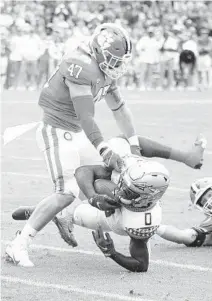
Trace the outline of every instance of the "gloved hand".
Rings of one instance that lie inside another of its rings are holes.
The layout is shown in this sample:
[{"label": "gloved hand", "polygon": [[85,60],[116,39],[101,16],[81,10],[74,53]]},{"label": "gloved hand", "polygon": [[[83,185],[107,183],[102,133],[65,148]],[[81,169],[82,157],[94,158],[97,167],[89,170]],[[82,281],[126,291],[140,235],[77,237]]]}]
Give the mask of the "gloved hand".
[{"label": "gloved hand", "polygon": [[115,210],[115,209],[120,207],[120,204],[110,197],[106,195],[97,194],[88,200],[91,205],[102,211]]},{"label": "gloved hand", "polygon": [[103,160],[103,161],[108,168],[114,169],[118,172],[121,172],[123,165],[124,164],[122,158],[117,154],[112,151],[109,147],[105,147],[100,150],[100,155],[102,156]]},{"label": "gloved hand", "polygon": [[114,254],[116,253],[113,241],[110,236],[109,233],[106,232],[105,234],[106,238],[105,238],[101,227],[99,227],[96,231],[92,231],[92,233],[94,240],[96,244],[105,256],[105,257],[109,257]]}]

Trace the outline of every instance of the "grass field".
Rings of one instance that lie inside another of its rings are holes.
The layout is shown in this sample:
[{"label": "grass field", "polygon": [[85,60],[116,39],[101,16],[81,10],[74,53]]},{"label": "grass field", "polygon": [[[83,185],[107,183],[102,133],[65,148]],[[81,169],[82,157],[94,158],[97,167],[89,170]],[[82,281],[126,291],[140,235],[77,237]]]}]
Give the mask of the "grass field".
[{"label": "grass field", "polygon": [[[73,249],[65,244],[61,239],[54,224],[50,223],[35,239],[30,252],[31,259],[35,263],[35,267],[26,269],[10,265],[4,261],[4,252],[7,241],[13,239],[15,232],[23,227],[24,223],[13,221],[10,213],[19,205],[35,205],[52,190],[46,169],[44,161],[36,145],[35,138],[35,131],[33,130],[2,148],[2,241],[2,270],[1,274],[2,286],[2,300],[31,301],[70,301],[134,300],[147,301],[212,301],[212,249],[207,247],[195,249],[169,243],[156,236],[152,238],[152,252],[149,270],[146,274],[138,274],[128,272],[100,253],[92,239],[91,231],[77,227],[75,231],[79,246]],[[208,142],[204,165],[201,170],[194,170],[180,163],[160,159],[170,171],[171,177],[171,184],[163,200],[163,223],[170,223],[180,227],[189,227],[197,224],[203,218],[199,212],[187,210],[189,185],[194,179],[206,176],[211,176],[212,170],[212,107],[211,92],[150,92],[146,93],[123,91],[134,116],[137,129],[140,134],[175,147],[185,149],[190,148],[198,133],[202,133],[208,138]],[[2,93],[2,132],[6,127],[39,120],[41,114],[36,103],[39,93],[31,92],[18,92],[10,91]],[[104,102],[97,105],[97,120],[103,132],[108,139],[119,132]],[[117,250],[127,254],[129,239],[112,234]],[[89,160],[87,153],[82,163]]]}]

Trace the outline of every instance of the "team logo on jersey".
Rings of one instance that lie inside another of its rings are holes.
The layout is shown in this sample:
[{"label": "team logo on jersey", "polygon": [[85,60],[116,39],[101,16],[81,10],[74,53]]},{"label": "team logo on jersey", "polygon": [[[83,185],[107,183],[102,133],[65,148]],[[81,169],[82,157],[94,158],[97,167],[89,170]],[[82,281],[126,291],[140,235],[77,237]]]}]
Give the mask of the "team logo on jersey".
[{"label": "team logo on jersey", "polygon": [[99,44],[101,48],[106,49],[110,47],[112,42],[114,41],[113,36],[113,34],[108,32],[108,31],[105,30],[101,32],[101,35],[100,33],[97,39],[98,43]]},{"label": "team logo on jersey", "polygon": [[70,141],[72,140],[72,137],[71,133],[67,132],[65,132],[64,135],[65,140]]}]

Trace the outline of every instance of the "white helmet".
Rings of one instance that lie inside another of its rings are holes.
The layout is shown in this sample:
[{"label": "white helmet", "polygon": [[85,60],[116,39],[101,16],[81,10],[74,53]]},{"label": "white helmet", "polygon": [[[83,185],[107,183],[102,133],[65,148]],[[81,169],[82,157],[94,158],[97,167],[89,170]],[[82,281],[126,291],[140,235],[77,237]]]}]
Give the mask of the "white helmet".
[{"label": "white helmet", "polygon": [[129,165],[127,164],[126,168],[121,174],[118,186],[116,193],[120,200],[123,205],[128,209],[132,211],[145,211],[155,206],[155,205],[165,192],[169,184],[169,173],[167,169],[161,164],[157,162],[144,160],[143,158],[133,156],[133,159]]},{"label": "white helmet", "polygon": [[202,211],[206,214],[212,216],[212,177],[207,177],[205,178],[204,178],[197,180],[193,183],[192,184],[190,188],[190,195],[191,203],[198,209]]}]

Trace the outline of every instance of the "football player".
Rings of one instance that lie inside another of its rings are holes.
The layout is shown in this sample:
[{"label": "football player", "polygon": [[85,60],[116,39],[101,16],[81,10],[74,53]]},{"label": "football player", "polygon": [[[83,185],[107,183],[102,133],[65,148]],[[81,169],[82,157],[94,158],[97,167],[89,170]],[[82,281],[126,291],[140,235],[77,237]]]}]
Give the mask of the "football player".
[{"label": "football player", "polygon": [[[159,201],[169,185],[169,174],[166,168],[160,163],[153,161],[148,161],[140,157],[130,154],[130,148],[126,140],[119,138],[115,138],[110,141],[111,150],[119,149],[118,153],[123,155],[124,166],[121,174],[115,170],[111,171],[106,167],[102,165],[92,165],[79,167],[76,171],[76,179],[81,190],[88,199],[88,202],[83,202],[72,207],[72,224],[92,229],[93,238],[97,245],[106,257],[109,257],[121,266],[131,271],[138,272],[144,272],[148,271],[150,251],[148,243],[149,239],[154,235],[161,221],[161,206]],[[130,242],[129,249],[131,256],[126,256],[116,251],[113,241],[108,232],[104,235],[102,231],[111,231],[119,235],[130,236]],[[32,207],[21,207],[13,213],[13,218],[18,219],[24,219],[25,213],[33,210]]]},{"label": "football player", "polygon": [[[128,64],[131,58],[132,46],[128,33],[118,25],[106,23],[97,27],[88,44],[84,43],[67,53],[42,90],[39,100],[39,105],[43,111],[43,119],[36,133],[38,146],[44,154],[47,166],[55,189],[52,194],[40,202],[22,231],[5,251],[14,258],[22,258],[19,265],[28,266],[34,266],[27,254],[28,245],[34,236],[57,214],[64,208],[73,202],[78,194],[78,187],[74,175],[75,169],[80,166],[80,160],[79,149],[86,149],[86,144],[92,144],[107,166],[120,171],[121,158],[111,150],[105,141],[94,117],[95,113],[94,104],[99,102],[104,96],[108,106],[112,111],[118,125],[123,133],[137,152],[139,143],[135,131],[131,115],[119,93],[115,81],[126,72]],[[76,241],[67,227],[66,219],[60,214],[56,220],[63,228],[70,245],[76,246]]]},{"label": "football player", "polygon": [[195,226],[189,229],[182,229],[182,230],[170,225],[161,225],[157,230],[157,234],[161,237],[167,240],[180,244],[184,244],[189,247],[212,246],[212,177],[203,178],[196,181],[191,185],[190,192],[190,196],[191,202],[195,208],[199,210],[205,215],[205,219],[197,226]]},{"label": "football player", "polygon": [[[66,54],[57,68],[44,87],[40,95],[39,104],[43,111],[43,120],[37,130],[37,139],[38,145],[44,155],[54,189],[52,194],[40,202],[21,232],[7,248],[6,252],[12,259],[17,259],[22,266],[34,266],[28,256],[27,249],[32,240],[41,229],[54,217],[63,238],[69,245],[76,246],[77,244],[69,228],[64,208],[71,204],[78,196],[79,190],[74,174],[76,168],[80,166],[80,159],[79,150],[83,148],[86,153],[88,143],[92,144],[96,150],[96,154],[101,156],[103,161],[107,166],[119,171],[122,163],[120,156],[112,151],[104,139],[94,117],[94,104],[104,98],[107,104],[112,111],[119,127],[129,142],[133,153],[140,154],[139,141],[134,128],[131,115],[119,93],[116,83],[117,79],[125,73],[131,58],[132,46],[127,32],[118,25],[105,23],[97,27],[88,44],[79,45],[76,50]],[[197,144],[191,152],[185,152],[172,149],[143,138],[143,155],[150,150],[150,156],[155,147],[161,157],[169,157],[195,168],[200,168],[202,164],[202,151],[201,146]]]}]

